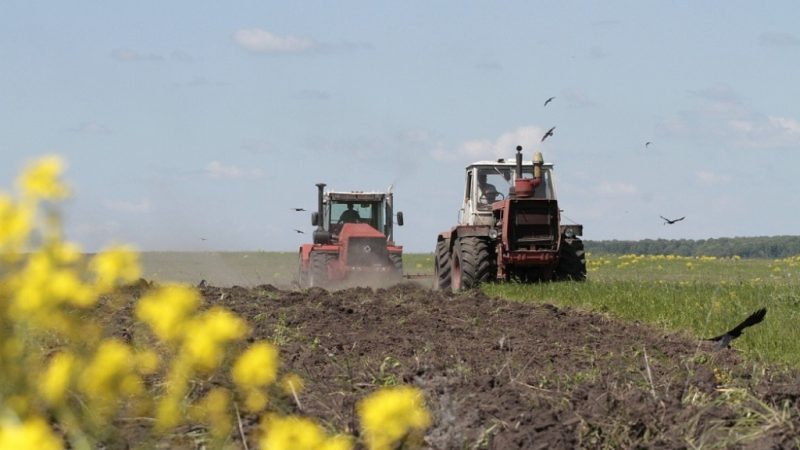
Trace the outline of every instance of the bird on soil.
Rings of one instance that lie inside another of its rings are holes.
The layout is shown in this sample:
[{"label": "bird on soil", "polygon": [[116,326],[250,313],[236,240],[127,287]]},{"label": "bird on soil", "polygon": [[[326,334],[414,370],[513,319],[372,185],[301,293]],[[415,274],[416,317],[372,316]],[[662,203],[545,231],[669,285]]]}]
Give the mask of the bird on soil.
[{"label": "bird on soil", "polygon": [[303,208],[289,208],[292,210],[298,212],[300,212],[307,211]]},{"label": "bird on soil", "polygon": [[677,219],[670,219],[666,218],[663,216],[658,216],[665,221],[664,224],[665,225],[670,224],[670,225],[675,223],[679,221],[681,221],[685,219],[685,216],[681,217]]},{"label": "bird on soil", "polygon": [[304,234],[304,231],[296,229],[294,229],[295,232],[299,234]]},{"label": "bird on soil", "polygon": [[545,108],[548,104],[549,103],[555,99],[555,97],[549,97],[544,103]]},{"label": "bird on soil", "polygon": [[543,142],[549,137],[553,136],[553,133],[556,127],[555,126],[551,128],[542,136],[541,142]]},{"label": "bird on soil", "polygon": [[708,341],[716,341],[715,351],[718,350],[729,347],[730,342],[740,336],[745,328],[755,325],[763,321],[767,311],[767,308],[761,308],[749,316],[741,323],[732,329],[721,335],[708,339]]}]

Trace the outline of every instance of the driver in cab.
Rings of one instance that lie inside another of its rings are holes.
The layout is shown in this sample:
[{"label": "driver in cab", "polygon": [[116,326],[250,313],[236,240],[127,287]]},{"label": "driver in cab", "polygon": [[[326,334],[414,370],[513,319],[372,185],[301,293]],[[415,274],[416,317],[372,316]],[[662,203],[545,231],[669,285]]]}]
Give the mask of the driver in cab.
[{"label": "driver in cab", "polygon": [[356,210],[354,208],[353,202],[347,202],[347,209],[341,213],[338,223],[359,223],[361,219],[359,212]]},{"label": "driver in cab", "polygon": [[501,194],[497,190],[495,186],[487,182],[487,176],[485,172],[479,172],[478,175],[479,203],[484,205],[488,205],[494,203],[498,198]]}]

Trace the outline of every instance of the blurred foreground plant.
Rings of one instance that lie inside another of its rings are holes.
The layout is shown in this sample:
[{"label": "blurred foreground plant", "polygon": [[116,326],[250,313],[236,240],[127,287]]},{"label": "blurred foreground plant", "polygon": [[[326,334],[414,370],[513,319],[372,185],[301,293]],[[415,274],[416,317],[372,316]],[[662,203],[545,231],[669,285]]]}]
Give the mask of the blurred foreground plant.
[{"label": "blurred foreground plant", "polygon": [[[130,246],[112,246],[85,261],[79,247],[63,240],[59,204],[70,192],[61,179],[65,164],[59,157],[44,157],[25,169],[19,179],[17,197],[0,192],[0,412],[0,449],[87,449],[125,440],[119,435],[122,421],[153,418],[148,432],[154,440],[184,424],[200,424],[210,432],[210,447],[221,447],[232,432],[240,403],[245,411],[261,415],[260,448],[273,450],[294,449],[346,450],[353,447],[354,438],[342,435],[329,435],[314,420],[296,416],[283,416],[268,409],[270,392],[289,392],[296,398],[304,383],[295,373],[279,378],[279,354],[269,342],[255,342],[245,349],[241,343],[249,332],[246,322],[220,306],[200,311],[201,297],[195,289],[172,283],[149,290],[137,303],[134,315],[153,332],[149,339],[122,339],[109,336],[95,314],[100,306],[113,307],[117,288],[137,281],[141,273],[136,252]],[[417,447],[431,420],[418,389],[402,387],[376,392],[359,403],[365,445],[372,450]],[[216,386],[202,393],[192,392],[193,380],[224,373],[232,382],[226,386]]]}]

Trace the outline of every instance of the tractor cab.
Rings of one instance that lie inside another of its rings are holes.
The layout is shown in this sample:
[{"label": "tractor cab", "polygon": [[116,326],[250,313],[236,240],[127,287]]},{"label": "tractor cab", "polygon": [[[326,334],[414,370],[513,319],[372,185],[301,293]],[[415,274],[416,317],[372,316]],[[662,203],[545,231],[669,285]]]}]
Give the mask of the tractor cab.
[{"label": "tractor cab", "polygon": [[[320,205],[319,212],[312,213],[312,225],[319,227],[315,233],[315,242],[318,234],[322,241],[336,241],[341,235],[346,224],[363,224],[367,225],[385,236],[388,243],[393,243],[393,227],[394,223],[393,204],[393,194],[389,192],[363,192],[359,191],[343,192],[325,191],[320,190]],[[401,211],[396,214],[398,226],[403,224],[403,215]]]},{"label": "tractor cab", "polygon": [[[512,197],[515,193],[516,175],[516,161],[501,159],[497,161],[480,161],[473,163],[466,167],[466,176],[464,198],[459,214],[459,225],[489,225],[493,224],[492,204]],[[549,163],[541,163],[541,182],[533,189],[532,198],[547,200],[555,200],[556,196],[554,188],[553,173],[553,165]],[[521,179],[532,179],[534,175],[534,166],[533,161],[522,162]]]}]

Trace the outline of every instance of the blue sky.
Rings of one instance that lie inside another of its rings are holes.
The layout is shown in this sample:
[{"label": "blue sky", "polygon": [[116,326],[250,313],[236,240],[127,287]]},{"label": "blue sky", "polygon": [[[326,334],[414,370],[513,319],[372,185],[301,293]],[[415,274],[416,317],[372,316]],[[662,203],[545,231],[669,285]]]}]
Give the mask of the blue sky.
[{"label": "blue sky", "polygon": [[[305,240],[292,229],[312,230],[308,213],[292,213],[290,207],[314,208],[317,181],[339,189],[381,190],[394,183],[397,206],[407,219],[395,236],[410,252],[432,252],[436,234],[456,224],[466,163],[512,155],[515,145],[523,145],[527,156],[537,149],[556,166],[559,198],[566,218],[585,225],[585,239],[695,238],[795,234],[800,220],[795,198],[800,189],[800,32],[797,27],[800,5],[789,0],[759,4],[744,1],[462,2],[267,1],[75,2],[4,1],[0,11],[0,185],[9,190],[20,167],[37,155],[59,153],[70,163],[67,175],[75,194],[65,208],[68,236],[92,252],[112,242],[130,242],[145,250],[294,250]],[[688,217],[674,226],[664,226],[658,215]],[[542,144],[538,139],[552,125],[556,134]]]}]

